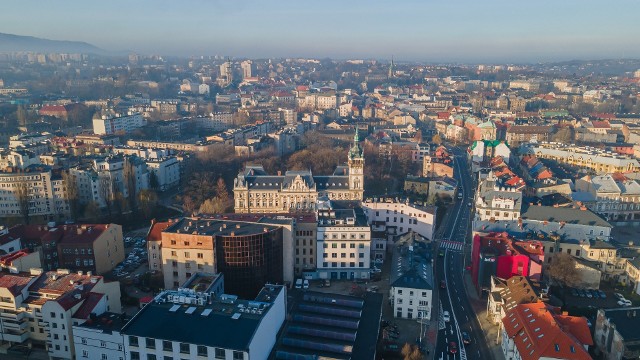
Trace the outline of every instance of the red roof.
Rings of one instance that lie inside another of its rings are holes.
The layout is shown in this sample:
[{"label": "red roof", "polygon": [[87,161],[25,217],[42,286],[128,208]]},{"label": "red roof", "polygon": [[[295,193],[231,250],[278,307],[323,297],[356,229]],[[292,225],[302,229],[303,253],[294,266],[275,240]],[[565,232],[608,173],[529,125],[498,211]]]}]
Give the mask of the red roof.
[{"label": "red roof", "polygon": [[13,262],[14,261],[20,258],[29,254],[28,248],[23,250],[19,250],[15,252],[1,256],[0,259],[0,263],[4,266],[11,266]]},{"label": "red roof", "polygon": [[541,302],[536,303],[520,304],[508,311],[502,321],[508,336],[513,340],[522,360],[531,360],[543,358],[570,359],[586,360],[591,358],[583,346],[593,344],[590,338],[590,333],[585,319],[580,320],[567,316],[561,316],[554,313],[552,308]]},{"label": "red roof", "polygon": [[595,128],[610,128],[610,125],[608,121],[603,121],[593,120],[592,122],[592,126]]},{"label": "red roof", "polygon": [[33,277],[27,274],[10,274],[3,272],[0,275],[0,288],[5,288],[15,296],[19,294],[26,285],[31,281]]},{"label": "red roof", "polygon": [[82,319],[87,319],[94,310],[96,306],[105,295],[100,293],[91,292],[86,296],[85,300],[78,310],[73,314],[73,318]]},{"label": "red roof", "polygon": [[147,235],[147,241],[151,242],[152,241],[161,241],[161,235],[162,231],[163,231],[173,223],[173,221],[161,222],[155,222],[155,220],[154,219]]}]

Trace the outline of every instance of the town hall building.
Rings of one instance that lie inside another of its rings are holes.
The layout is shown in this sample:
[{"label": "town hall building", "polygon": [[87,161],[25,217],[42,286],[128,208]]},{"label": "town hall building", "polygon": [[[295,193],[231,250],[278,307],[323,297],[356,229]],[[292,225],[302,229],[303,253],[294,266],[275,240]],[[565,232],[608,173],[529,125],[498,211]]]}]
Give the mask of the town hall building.
[{"label": "town hall building", "polygon": [[364,169],[364,161],[363,152],[358,143],[358,134],[357,129],[352,147],[349,151],[347,166],[337,166],[332,175],[314,176],[310,170],[294,171],[286,171],[284,175],[268,175],[261,165],[247,165],[234,181],[234,208],[236,213],[282,213],[314,211],[317,199],[325,196],[332,200],[363,200]]}]

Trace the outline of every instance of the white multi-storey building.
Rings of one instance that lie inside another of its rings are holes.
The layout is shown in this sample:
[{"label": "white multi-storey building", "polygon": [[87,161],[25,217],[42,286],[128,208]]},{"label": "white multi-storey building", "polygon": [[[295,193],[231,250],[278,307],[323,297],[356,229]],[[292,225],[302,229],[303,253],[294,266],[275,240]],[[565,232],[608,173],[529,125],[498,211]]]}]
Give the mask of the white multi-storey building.
[{"label": "white multi-storey building", "polygon": [[124,336],[125,358],[133,360],[160,359],[202,359],[253,360],[268,359],[286,315],[286,288],[280,285],[266,285],[253,301],[237,299],[237,296],[193,291],[189,289],[180,289],[176,291],[164,291],[132,318],[122,330]]},{"label": "white multi-storey building", "polygon": [[85,322],[91,313],[107,311],[120,312],[120,288],[118,282],[105,283],[102,277],[89,274],[74,273],[61,269],[49,272],[43,272],[39,269],[32,269],[30,273],[21,273],[13,274],[2,272],[0,278],[0,337],[5,341],[15,344],[29,345],[29,343],[45,345],[51,359],[76,359],[72,331],[73,322]]},{"label": "white multi-storey building", "polygon": [[425,254],[431,251],[430,243],[416,233],[410,232],[398,238],[393,251],[392,263],[397,265],[397,269],[392,268],[390,276],[391,284],[389,299],[392,304],[393,313],[395,318],[416,319],[431,319],[433,280],[433,269]]},{"label": "white multi-storey building", "polygon": [[149,159],[145,161],[150,172],[150,177],[152,173],[157,180],[158,190],[163,191],[178,185],[180,180],[180,164],[176,157],[164,157],[166,158]]},{"label": "white multi-storey building", "polygon": [[327,198],[319,200],[317,206],[318,222],[316,244],[316,259],[317,271],[316,276],[321,279],[368,279],[370,275],[371,249],[371,229],[361,208],[352,208],[338,209]]},{"label": "white multi-storey building", "polygon": [[501,184],[500,180],[494,177],[493,172],[490,172],[489,176],[481,182],[478,188],[475,200],[475,219],[484,221],[495,220],[515,220],[520,219],[522,203],[522,191],[516,188],[505,184]]},{"label": "white multi-storey building", "polygon": [[66,196],[64,181],[59,175],[54,174],[49,166],[43,165],[32,165],[22,169],[10,168],[0,172],[0,217],[39,216],[46,216],[54,218],[63,218],[69,214],[69,205]]},{"label": "white multi-storey building", "polygon": [[432,239],[436,221],[436,216],[435,207],[431,207],[421,206],[404,201],[390,198],[382,198],[380,199],[366,199],[362,204],[368,223],[384,224],[388,233],[395,235],[403,234],[412,231],[417,233],[427,239]]},{"label": "white multi-storey building", "polygon": [[105,115],[100,118],[93,118],[93,130],[95,134],[101,135],[124,134],[129,133],[136,129],[146,125],[146,121],[140,113],[130,113],[127,115],[117,115],[113,116],[109,115]]},{"label": "white multi-storey building", "polygon": [[73,323],[73,342],[75,349],[76,359],[99,360],[125,360],[124,345],[124,340],[120,331],[124,325],[125,319],[119,314],[109,312],[105,312],[97,316],[91,316],[88,320],[81,324]]},{"label": "white multi-storey building", "polygon": [[587,176],[575,180],[575,191],[572,195],[574,200],[581,201],[587,208],[611,221],[625,222],[640,220],[640,186],[636,180],[615,178],[609,174],[597,176]]}]

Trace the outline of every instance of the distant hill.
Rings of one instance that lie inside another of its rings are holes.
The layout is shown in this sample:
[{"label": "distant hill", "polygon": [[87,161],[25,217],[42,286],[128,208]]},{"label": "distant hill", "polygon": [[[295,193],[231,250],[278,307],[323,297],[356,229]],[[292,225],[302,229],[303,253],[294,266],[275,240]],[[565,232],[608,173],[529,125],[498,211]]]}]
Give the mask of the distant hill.
[{"label": "distant hill", "polygon": [[65,41],[44,39],[35,37],[0,33],[0,52],[9,52],[26,51],[48,53],[54,52],[67,53],[100,54],[106,53],[105,51],[86,42],[72,41]]}]

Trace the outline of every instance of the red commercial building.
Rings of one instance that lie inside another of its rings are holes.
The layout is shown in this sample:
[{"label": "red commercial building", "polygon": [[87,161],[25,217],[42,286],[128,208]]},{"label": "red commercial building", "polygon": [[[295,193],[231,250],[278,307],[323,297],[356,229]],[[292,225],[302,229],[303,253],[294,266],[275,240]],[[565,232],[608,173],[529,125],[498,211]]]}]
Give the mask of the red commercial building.
[{"label": "red commercial building", "polygon": [[510,236],[506,233],[490,233],[486,234],[476,234],[473,239],[471,273],[473,282],[479,292],[483,289],[489,289],[491,276],[496,276],[500,278],[507,279],[517,275],[524,276],[530,279],[538,281],[541,279],[542,266],[544,259],[544,253],[542,243],[535,240],[519,241]]}]

